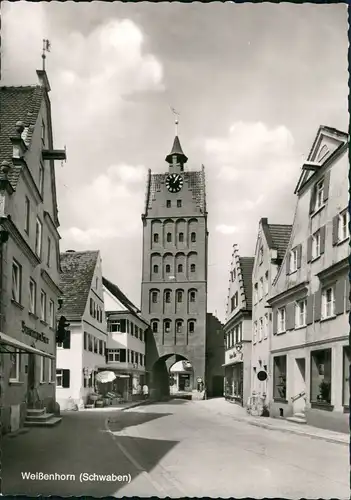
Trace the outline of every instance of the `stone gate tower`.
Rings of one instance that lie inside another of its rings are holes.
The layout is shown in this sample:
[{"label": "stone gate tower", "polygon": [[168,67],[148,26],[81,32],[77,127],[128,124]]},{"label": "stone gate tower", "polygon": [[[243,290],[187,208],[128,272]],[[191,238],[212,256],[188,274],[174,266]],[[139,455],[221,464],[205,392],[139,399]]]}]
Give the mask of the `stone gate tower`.
[{"label": "stone gate tower", "polygon": [[[188,159],[182,150],[178,136],[176,135],[171,153],[165,158],[169,168],[165,173],[157,174],[148,173],[145,209],[142,216],[143,226],[142,294],[141,301],[142,314],[151,324],[151,333],[148,337],[146,347],[146,369],[151,373],[150,388],[159,389],[162,384],[168,385],[168,375],[165,365],[166,360],[176,355],[176,360],[184,359],[189,361],[193,367],[192,390],[196,390],[197,379],[205,377],[205,354],[207,291],[208,239],[204,166],[200,171],[185,171],[185,165]],[[159,368],[163,362],[164,370]],[[158,379],[163,378],[163,383]]]}]

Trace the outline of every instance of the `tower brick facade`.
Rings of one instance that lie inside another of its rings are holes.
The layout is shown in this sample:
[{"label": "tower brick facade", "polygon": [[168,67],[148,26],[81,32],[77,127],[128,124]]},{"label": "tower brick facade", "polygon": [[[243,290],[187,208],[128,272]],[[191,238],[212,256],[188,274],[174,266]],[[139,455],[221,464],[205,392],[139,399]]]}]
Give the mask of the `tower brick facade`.
[{"label": "tower brick facade", "polygon": [[[204,166],[200,171],[183,171],[187,159],[182,150],[177,135],[171,153],[165,158],[168,163],[168,171],[158,174],[148,173],[145,209],[142,216],[143,228],[142,292],[141,301],[142,316],[151,324],[151,331],[146,346],[146,369],[151,372],[157,361],[165,360],[175,354],[178,359],[186,359],[193,365],[193,388],[195,388],[196,380],[205,376],[205,354],[206,334],[208,239]],[[168,177],[173,174],[173,179]]]}]

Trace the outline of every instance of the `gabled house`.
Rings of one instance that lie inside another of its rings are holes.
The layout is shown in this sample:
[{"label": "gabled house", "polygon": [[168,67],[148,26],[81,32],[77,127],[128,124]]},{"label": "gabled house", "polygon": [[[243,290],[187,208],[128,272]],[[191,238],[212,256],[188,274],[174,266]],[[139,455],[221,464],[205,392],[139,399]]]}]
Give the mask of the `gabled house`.
[{"label": "gabled house", "polygon": [[55,160],[65,160],[65,151],[53,149],[53,127],[49,94],[50,87],[46,72],[38,69],[39,84],[31,86],[0,86],[0,384],[1,418],[3,432],[17,430],[24,422],[28,409],[41,408],[53,412],[55,408],[55,360],[56,312],[61,292],[59,288],[59,226],[55,178]]},{"label": "gabled house", "polygon": [[251,375],[251,391],[269,401],[270,396],[268,390],[269,386],[268,381],[272,375],[269,362],[270,354],[272,315],[267,302],[271,292],[271,287],[284,258],[287,246],[289,242],[292,226],[280,224],[269,224],[267,217],[260,220],[256,245],[252,281],[252,295],[253,299],[252,310],[252,347],[251,362],[252,366]]},{"label": "gabled house", "polygon": [[271,410],[277,414],[305,416],[308,422],[324,427],[348,430],[348,416],[343,413],[349,411],[349,369],[350,359],[349,336],[349,214],[348,210],[349,196],[349,184],[348,135],[333,128],[320,126],[307,160],[303,165],[296,189],[297,203],[291,236],[283,263],[274,283],[269,303],[272,307],[273,323],[273,332],[271,348],[273,377],[271,391],[272,397]]},{"label": "gabled house", "polygon": [[117,377],[113,387],[122,395],[125,400],[129,400],[140,396],[141,389],[146,381],[145,362],[145,341],[147,332],[149,325],[146,320],[142,317],[141,312],[126,296],[119,287],[104,277],[103,278],[103,293],[106,313],[108,336],[107,343],[106,360],[103,364],[99,365],[99,369],[113,371]]},{"label": "gabled house", "polygon": [[99,366],[105,362],[107,331],[105,315],[102,278],[102,262],[99,251],[79,251],[69,250],[61,254],[61,274],[60,287],[63,293],[63,303],[59,313],[69,324],[67,334],[62,343],[57,344],[56,391],[57,401],[63,410],[75,404],[81,407],[87,403],[88,395],[95,390],[95,378]]},{"label": "gabled house", "polygon": [[225,396],[228,400],[233,401],[241,405],[246,404],[250,394],[251,372],[251,339],[252,335],[251,331],[252,307],[252,273],[254,262],[254,257],[240,257],[236,245],[234,245],[231,264],[226,317],[226,322],[224,326],[225,346]]}]

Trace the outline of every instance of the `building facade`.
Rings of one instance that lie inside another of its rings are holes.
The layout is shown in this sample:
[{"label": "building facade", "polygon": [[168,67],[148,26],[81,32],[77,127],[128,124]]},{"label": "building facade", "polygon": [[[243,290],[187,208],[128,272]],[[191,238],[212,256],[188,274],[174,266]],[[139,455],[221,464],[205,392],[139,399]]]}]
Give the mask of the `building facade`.
[{"label": "building facade", "polygon": [[224,364],[225,372],[225,399],[245,406],[250,395],[251,375],[251,331],[252,309],[252,274],[254,262],[254,257],[240,257],[236,244],[234,244],[231,264],[227,303],[226,322],[224,326],[225,346],[225,360]]},{"label": "building facade", "polygon": [[45,71],[38,70],[39,86],[0,87],[0,160],[1,164],[0,183],[0,385],[1,419],[3,432],[14,431],[23,424],[28,408],[46,408],[51,412],[55,410],[55,368],[56,312],[61,292],[59,288],[59,226],[56,193],[54,160],[65,159],[65,152],[53,149],[53,128],[49,95],[50,87]]},{"label": "building facade", "polygon": [[289,242],[292,226],[279,224],[269,224],[267,217],[260,220],[257,240],[256,245],[252,279],[252,345],[251,362],[252,366],[251,375],[251,393],[260,396],[263,400],[268,402],[270,400],[269,387],[269,381],[272,376],[270,362],[270,357],[272,321],[272,314],[267,302],[271,292],[271,287],[286,253],[286,249]]},{"label": "building facade", "polygon": [[105,358],[107,338],[107,330],[104,306],[102,275],[102,263],[99,251],[86,251],[78,252],[71,250],[61,254],[61,274],[60,287],[63,293],[63,303],[58,315],[65,317],[69,325],[68,334],[63,342],[57,345],[56,390],[57,401],[62,409],[67,409],[73,404],[83,407],[87,402],[89,394],[95,391],[95,378],[99,366],[105,363]]},{"label": "building facade", "polygon": [[[146,362],[147,368],[152,374],[150,381],[152,388],[163,394],[169,393],[169,367],[165,366],[166,359],[176,356],[175,361],[183,359],[190,362],[194,371],[192,380],[205,379],[205,368],[206,313],[207,303],[207,242],[208,238],[204,166],[201,171],[185,171],[187,159],[182,150],[177,135],[171,152],[166,158],[169,171],[159,174],[148,174],[145,210],[142,216],[143,226],[143,248],[141,310],[143,316],[151,326],[151,334],[147,340]],[[189,389],[196,392],[194,384]]]},{"label": "building facade", "polygon": [[107,322],[108,337],[107,344],[106,361],[104,365],[98,368],[113,371],[117,377],[113,387],[122,395],[125,400],[131,400],[140,397],[142,388],[146,382],[145,361],[145,341],[149,325],[141,316],[141,312],[123,293],[117,286],[105,278],[103,278],[103,291]]},{"label": "building facade", "polygon": [[207,313],[206,338],[206,397],[210,398],[217,397],[223,397],[224,391],[224,373],[225,349],[224,326],[216,316],[211,313]]},{"label": "building facade", "polygon": [[349,336],[349,219],[348,206],[349,200],[348,183],[349,167],[347,134],[328,127],[320,126],[307,160],[304,164],[296,189],[297,203],[291,236],[284,261],[276,278],[269,301],[273,316],[272,357],[271,362],[273,375],[271,392],[272,396],[271,411],[275,414],[305,414],[307,421],[315,425],[337,430],[344,429],[347,433],[349,416],[344,413],[349,411],[349,371],[350,359]]}]

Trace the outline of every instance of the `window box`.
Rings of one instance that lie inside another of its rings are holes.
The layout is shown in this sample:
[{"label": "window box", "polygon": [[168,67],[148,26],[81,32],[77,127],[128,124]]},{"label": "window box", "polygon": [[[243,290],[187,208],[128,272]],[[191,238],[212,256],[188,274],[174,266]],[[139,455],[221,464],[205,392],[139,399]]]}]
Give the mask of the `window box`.
[{"label": "window box", "polygon": [[314,409],[318,409],[326,411],[333,411],[334,409],[334,405],[332,405],[326,402],[311,402],[311,408]]}]

